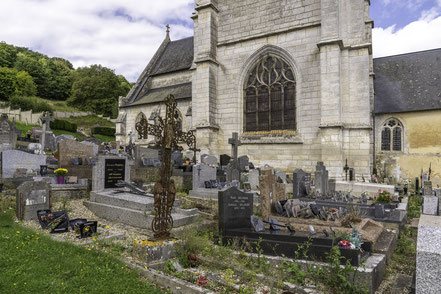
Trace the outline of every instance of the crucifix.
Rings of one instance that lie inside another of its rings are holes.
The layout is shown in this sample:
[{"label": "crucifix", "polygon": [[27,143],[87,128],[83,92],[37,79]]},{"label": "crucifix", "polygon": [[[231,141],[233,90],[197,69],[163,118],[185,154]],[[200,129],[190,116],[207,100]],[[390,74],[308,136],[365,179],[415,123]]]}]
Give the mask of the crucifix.
[{"label": "crucifix", "polygon": [[175,199],[176,189],[174,181],[171,177],[172,171],[171,164],[171,156],[172,150],[178,149],[178,144],[184,143],[194,149],[196,149],[196,139],[194,131],[182,132],[178,126],[178,121],[179,115],[177,109],[177,104],[173,95],[169,95],[165,100],[166,108],[166,114],[165,118],[157,117],[157,124],[149,124],[145,117],[136,124],[136,129],[143,138],[147,138],[149,134],[159,139],[162,150],[162,162],[159,180],[155,183],[154,190],[154,205],[156,214],[152,223],[152,229],[154,233],[154,237],[158,239],[164,239],[170,237],[170,231],[173,227],[173,220],[171,213]]},{"label": "crucifix", "polygon": [[237,162],[238,158],[238,146],[242,145],[241,144],[240,140],[238,138],[238,134],[237,132],[233,132],[232,136],[233,137],[228,140],[228,143],[232,145],[232,153],[231,151],[234,161]]},{"label": "crucifix", "polygon": [[197,149],[196,147],[191,147],[193,148],[189,148],[189,150],[193,151],[194,154],[193,159],[194,164],[198,163],[197,162],[196,157],[197,154],[196,153],[201,151],[201,149]]},{"label": "crucifix", "polygon": [[344,168],[345,173],[346,181],[348,181],[348,174],[349,168],[347,159],[346,158],[346,163],[344,167]]},{"label": "crucifix", "polygon": [[42,137],[41,142],[43,152],[45,150],[46,136],[46,132],[49,132],[50,130],[50,122],[53,121],[54,121],[54,119],[50,117],[50,113],[46,111],[40,119],[42,121],[43,127]]}]

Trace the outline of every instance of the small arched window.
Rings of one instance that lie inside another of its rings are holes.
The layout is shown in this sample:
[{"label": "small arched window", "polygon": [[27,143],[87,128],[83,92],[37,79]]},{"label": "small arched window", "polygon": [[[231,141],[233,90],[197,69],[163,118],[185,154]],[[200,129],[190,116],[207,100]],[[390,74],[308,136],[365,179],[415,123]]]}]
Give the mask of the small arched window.
[{"label": "small arched window", "polygon": [[403,127],[401,123],[396,119],[388,119],[384,124],[382,128],[381,135],[381,151],[402,151],[403,139]]},{"label": "small arched window", "polygon": [[249,73],[244,88],[245,101],[244,102],[244,117],[245,115],[244,129],[249,132],[258,131],[287,130],[296,130],[296,106],[295,102],[296,90],[296,84],[293,70],[284,60],[277,56],[271,54],[267,54],[261,58]]}]

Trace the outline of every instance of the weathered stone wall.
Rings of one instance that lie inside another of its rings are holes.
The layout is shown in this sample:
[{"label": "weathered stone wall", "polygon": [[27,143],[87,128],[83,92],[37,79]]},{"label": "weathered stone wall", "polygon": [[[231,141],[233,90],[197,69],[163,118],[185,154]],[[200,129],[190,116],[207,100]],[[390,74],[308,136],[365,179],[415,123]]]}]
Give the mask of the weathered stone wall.
[{"label": "weathered stone wall", "polygon": [[[413,181],[415,177],[420,177],[422,168],[424,173],[427,173],[431,163],[432,172],[431,179],[434,185],[441,185],[441,152],[440,148],[441,138],[440,128],[441,124],[441,110],[436,110],[432,111],[387,114],[377,115],[375,119],[375,123],[377,170],[383,173],[386,171],[386,176],[391,177],[395,180],[404,179],[409,179]],[[403,144],[403,151],[399,152],[395,151],[381,151],[381,132],[383,124],[390,118],[397,118],[402,124],[404,129]]]}]

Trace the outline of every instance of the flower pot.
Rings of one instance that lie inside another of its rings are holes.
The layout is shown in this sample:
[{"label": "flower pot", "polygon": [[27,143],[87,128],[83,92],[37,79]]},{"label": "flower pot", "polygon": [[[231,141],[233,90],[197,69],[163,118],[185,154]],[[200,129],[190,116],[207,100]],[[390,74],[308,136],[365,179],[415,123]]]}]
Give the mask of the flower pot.
[{"label": "flower pot", "polygon": [[57,176],[57,183],[60,184],[64,184],[64,176],[59,176],[61,175]]},{"label": "flower pot", "polygon": [[46,165],[40,165],[40,174],[43,178],[44,177],[47,175],[48,171],[47,167],[49,166]]}]

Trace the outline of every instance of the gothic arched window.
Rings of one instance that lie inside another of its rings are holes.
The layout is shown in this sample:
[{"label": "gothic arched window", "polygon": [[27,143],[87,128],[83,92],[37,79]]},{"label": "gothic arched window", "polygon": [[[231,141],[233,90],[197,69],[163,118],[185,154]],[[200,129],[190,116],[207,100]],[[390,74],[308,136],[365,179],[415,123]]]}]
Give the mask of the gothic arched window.
[{"label": "gothic arched window", "polygon": [[138,139],[147,139],[148,136],[147,131],[148,122],[146,117],[144,113],[140,112],[142,113],[139,113],[136,119],[135,126],[135,128],[138,134]]},{"label": "gothic arched window", "polygon": [[384,124],[382,128],[381,135],[381,151],[402,151],[403,133],[403,127],[401,123],[396,119],[388,119]]},{"label": "gothic arched window", "polygon": [[244,127],[246,132],[261,131],[284,130],[296,130],[296,84],[293,70],[284,60],[277,56],[271,54],[267,54],[260,59],[250,72],[244,88],[245,96],[245,107],[244,114],[245,118]]}]

